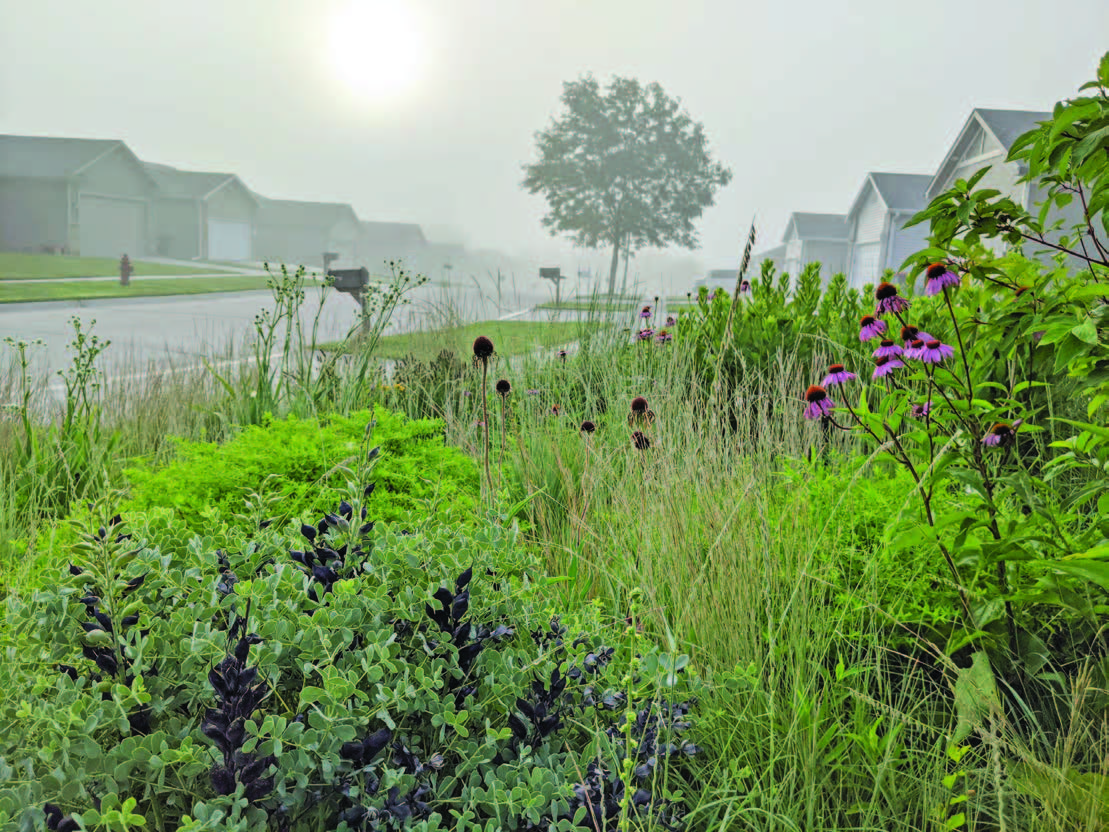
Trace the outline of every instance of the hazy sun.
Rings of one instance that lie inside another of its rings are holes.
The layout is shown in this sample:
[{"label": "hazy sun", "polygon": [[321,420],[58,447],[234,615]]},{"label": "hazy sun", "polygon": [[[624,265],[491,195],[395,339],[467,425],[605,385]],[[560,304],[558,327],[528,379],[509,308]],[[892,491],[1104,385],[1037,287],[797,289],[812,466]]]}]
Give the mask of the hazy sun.
[{"label": "hazy sun", "polygon": [[389,99],[404,93],[419,79],[423,67],[426,47],[415,17],[402,0],[348,0],[332,20],[328,47],[332,66],[343,82],[355,92],[372,99]]}]

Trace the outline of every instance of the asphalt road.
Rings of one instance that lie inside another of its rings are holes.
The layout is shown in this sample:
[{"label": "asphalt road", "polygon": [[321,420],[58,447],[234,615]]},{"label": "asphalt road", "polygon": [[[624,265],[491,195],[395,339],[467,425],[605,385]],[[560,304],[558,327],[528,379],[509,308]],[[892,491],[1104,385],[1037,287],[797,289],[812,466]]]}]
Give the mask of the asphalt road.
[{"label": "asphalt road", "polygon": [[[74,335],[70,319],[76,316],[101,339],[112,341],[98,363],[107,376],[147,372],[150,365],[200,366],[204,357],[225,356],[234,345],[233,353],[239,357],[248,354],[242,345],[253,333],[253,320],[264,309],[274,310],[274,301],[267,290],[207,295],[0,305],[0,336],[44,343],[31,348],[34,374],[39,378],[70,365],[67,347]],[[504,298],[499,303],[471,288],[460,287],[447,290],[427,285],[410,294],[411,302],[399,309],[391,322],[388,332],[441,325],[449,321],[471,321],[502,317],[527,309],[548,297],[540,290]],[[328,292],[320,318],[318,341],[341,339],[356,323],[358,307],[349,296]],[[301,310],[301,324],[308,330],[319,305],[319,294],[311,289]],[[10,365],[11,349],[1,343],[0,374]]]}]

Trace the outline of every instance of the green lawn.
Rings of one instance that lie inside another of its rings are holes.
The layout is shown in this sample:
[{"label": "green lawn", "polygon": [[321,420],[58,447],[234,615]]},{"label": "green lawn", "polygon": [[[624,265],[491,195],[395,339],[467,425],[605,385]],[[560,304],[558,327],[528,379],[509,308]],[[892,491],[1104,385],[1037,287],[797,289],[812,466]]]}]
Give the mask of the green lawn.
[{"label": "green lawn", "polygon": [[412,355],[422,360],[432,359],[444,348],[469,357],[474,339],[483,334],[493,340],[497,353],[501,355],[519,355],[535,349],[552,348],[576,339],[580,331],[580,324],[573,322],[486,321],[447,329],[415,332],[382,337],[375,352],[379,357],[397,359]]},{"label": "green lawn", "polygon": [[[111,258],[88,257],[0,252],[0,280],[8,280],[99,277],[118,274],[119,261]],[[208,267],[195,268],[137,261],[133,263],[133,275],[144,276],[185,274],[209,274],[223,270]]]},{"label": "green lawn", "polygon": [[595,301],[581,300],[564,301],[558,304],[552,301],[541,303],[536,306],[537,309],[562,311],[582,311],[613,312],[630,311],[638,306],[636,302],[622,301],[610,301],[606,299],[600,299]]},{"label": "green lawn", "polygon": [[145,280],[133,277],[130,286],[124,287],[117,282],[77,280],[54,280],[44,283],[18,283],[0,284],[0,303],[8,303],[155,296],[189,295],[267,289],[266,279],[262,277],[229,275],[224,277]]}]

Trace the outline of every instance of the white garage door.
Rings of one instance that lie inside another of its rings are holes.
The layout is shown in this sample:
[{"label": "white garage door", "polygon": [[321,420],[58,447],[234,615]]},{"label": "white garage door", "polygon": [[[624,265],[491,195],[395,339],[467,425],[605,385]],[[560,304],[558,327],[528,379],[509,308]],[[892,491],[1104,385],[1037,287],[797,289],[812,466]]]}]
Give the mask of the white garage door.
[{"label": "white garage door", "polygon": [[80,252],[82,256],[98,256],[118,258],[125,254],[134,259],[146,253],[146,204],[140,201],[81,195],[79,200],[78,213]]},{"label": "white garage door", "polygon": [[208,219],[208,258],[215,260],[242,261],[251,260],[251,223],[226,220]]},{"label": "white garage door", "polygon": [[867,284],[876,284],[878,280],[880,243],[860,244],[854,248],[851,268],[850,285],[860,289]]}]

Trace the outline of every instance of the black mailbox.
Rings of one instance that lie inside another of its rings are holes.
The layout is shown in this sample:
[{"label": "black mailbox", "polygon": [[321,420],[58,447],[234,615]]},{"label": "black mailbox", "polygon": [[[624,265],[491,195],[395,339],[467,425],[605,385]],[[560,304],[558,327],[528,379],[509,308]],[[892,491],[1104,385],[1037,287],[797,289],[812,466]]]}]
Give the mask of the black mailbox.
[{"label": "black mailbox", "polygon": [[367,288],[369,281],[368,268],[362,267],[357,269],[349,269],[329,270],[328,275],[333,278],[333,285],[335,289],[342,291],[352,291]]}]

